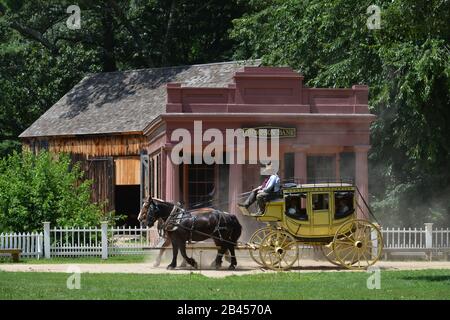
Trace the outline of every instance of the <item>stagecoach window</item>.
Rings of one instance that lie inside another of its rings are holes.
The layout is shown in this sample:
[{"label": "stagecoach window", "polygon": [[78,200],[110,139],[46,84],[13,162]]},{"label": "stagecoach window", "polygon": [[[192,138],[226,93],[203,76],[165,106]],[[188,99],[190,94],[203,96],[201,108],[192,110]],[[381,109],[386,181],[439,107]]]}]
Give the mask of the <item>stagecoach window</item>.
[{"label": "stagecoach window", "polygon": [[307,196],[306,193],[300,193],[298,194],[290,195],[285,198],[285,206],[286,210],[285,214],[290,217],[301,220],[308,220],[306,205]]},{"label": "stagecoach window", "polygon": [[353,213],[354,211],[353,201],[354,193],[352,192],[335,192],[335,218],[342,218],[347,216]]},{"label": "stagecoach window", "polygon": [[328,194],[323,193],[321,194],[313,194],[312,196],[313,210],[328,210],[329,206],[329,198]]}]

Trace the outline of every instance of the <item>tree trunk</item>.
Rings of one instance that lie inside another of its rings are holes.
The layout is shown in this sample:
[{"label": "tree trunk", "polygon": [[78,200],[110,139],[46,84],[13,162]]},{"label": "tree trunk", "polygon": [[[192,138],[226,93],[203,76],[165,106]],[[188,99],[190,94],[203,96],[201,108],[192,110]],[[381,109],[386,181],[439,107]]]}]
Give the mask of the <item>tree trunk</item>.
[{"label": "tree trunk", "polygon": [[113,31],[114,31],[112,10],[107,4],[103,8],[102,22],[103,30],[103,71],[106,72],[117,71],[114,49],[115,44]]}]

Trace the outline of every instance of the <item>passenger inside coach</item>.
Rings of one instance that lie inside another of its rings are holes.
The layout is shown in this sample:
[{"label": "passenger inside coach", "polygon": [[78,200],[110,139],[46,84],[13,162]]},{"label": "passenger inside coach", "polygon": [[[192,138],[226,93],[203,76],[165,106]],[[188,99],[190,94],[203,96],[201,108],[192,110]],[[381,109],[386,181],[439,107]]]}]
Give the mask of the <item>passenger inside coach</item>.
[{"label": "passenger inside coach", "polygon": [[308,220],[308,217],[306,207],[306,193],[300,193],[302,194],[287,196],[285,199],[286,215],[289,217],[299,220]]},{"label": "passenger inside coach", "polygon": [[335,195],[335,217],[337,218],[341,218],[349,215],[354,212],[353,203],[353,193],[351,192],[336,192]]}]

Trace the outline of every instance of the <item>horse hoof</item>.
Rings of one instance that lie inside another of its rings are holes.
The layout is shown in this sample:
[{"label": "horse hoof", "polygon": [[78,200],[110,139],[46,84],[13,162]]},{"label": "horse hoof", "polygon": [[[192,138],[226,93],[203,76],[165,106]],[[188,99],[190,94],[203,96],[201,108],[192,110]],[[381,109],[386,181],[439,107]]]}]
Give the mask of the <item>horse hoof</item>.
[{"label": "horse hoof", "polygon": [[216,264],[215,267],[216,270],[220,270],[222,266],[221,264]]},{"label": "horse hoof", "polygon": [[194,267],[192,268],[198,269],[198,265],[197,262],[193,261],[192,266]]},{"label": "horse hoof", "polygon": [[159,267],[161,263],[161,262],[159,259],[155,261],[153,265],[153,267]]},{"label": "horse hoof", "polygon": [[228,270],[235,270],[236,268],[236,266],[234,265],[230,265],[228,268]]},{"label": "horse hoof", "polygon": [[168,265],[167,268],[167,270],[174,270],[175,268],[176,267],[172,265]]}]

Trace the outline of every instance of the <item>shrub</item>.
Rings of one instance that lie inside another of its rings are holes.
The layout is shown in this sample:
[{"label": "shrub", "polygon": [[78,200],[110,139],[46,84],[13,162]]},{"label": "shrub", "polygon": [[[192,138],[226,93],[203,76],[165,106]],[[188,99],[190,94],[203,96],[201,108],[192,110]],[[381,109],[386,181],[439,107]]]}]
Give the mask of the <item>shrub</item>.
[{"label": "shrub", "polygon": [[42,222],[49,221],[52,225],[65,226],[97,226],[102,219],[102,212],[99,206],[90,202],[90,191],[92,180],[82,180],[83,174],[78,165],[72,165],[69,156],[64,154],[55,155],[48,152],[41,152],[35,155],[27,151],[21,153],[15,152],[7,157],[0,160],[0,232],[12,231],[19,232],[30,232],[42,229]]}]

